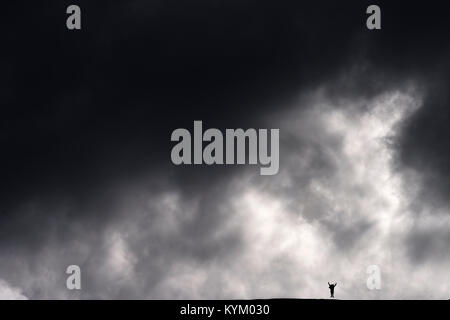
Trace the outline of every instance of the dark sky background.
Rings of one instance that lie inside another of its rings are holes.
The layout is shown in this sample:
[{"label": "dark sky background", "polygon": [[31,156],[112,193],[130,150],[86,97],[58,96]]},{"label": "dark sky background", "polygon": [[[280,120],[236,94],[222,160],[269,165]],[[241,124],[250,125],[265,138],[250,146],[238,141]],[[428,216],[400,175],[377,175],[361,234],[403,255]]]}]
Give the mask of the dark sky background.
[{"label": "dark sky background", "polygon": [[[324,297],[327,293],[326,281],[339,281],[337,292],[344,298],[449,298],[450,196],[450,98],[450,12],[444,1],[377,1],[382,13],[382,30],[369,31],[366,27],[368,1],[256,1],[238,0],[181,1],[175,0],[81,1],[16,1],[3,4],[1,21],[0,80],[0,297],[55,298],[215,298]],[[202,120],[205,128],[280,128],[280,174],[263,178],[255,166],[175,166],[170,162],[171,132],[180,127],[192,130],[193,120]],[[74,292],[65,289],[65,269],[70,263],[81,266],[83,290]],[[366,289],[366,266],[378,264],[383,275],[383,289],[375,292]],[[69,31],[66,27],[66,7],[72,3],[82,7],[82,31]]]}]

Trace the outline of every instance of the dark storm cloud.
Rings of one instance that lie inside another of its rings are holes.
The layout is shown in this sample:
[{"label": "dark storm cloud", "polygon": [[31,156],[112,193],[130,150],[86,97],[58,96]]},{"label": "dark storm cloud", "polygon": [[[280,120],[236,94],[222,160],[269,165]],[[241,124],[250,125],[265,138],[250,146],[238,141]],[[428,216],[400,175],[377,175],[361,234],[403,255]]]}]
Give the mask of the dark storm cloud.
[{"label": "dark storm cloud", "polygon": [[[430,205],[438,209],[442,207],[449,208],[450,175],[449,166],[450,155],[449,150],[450,144],[449,116],[450,118],[449,109],[450,103],[448,89],[449,77],[446,75],[441,77],[438,83],[431,83],[430,88],[424,102],[424,106],[408,120],[404,128],[404,133],[400,140],[401,154],[400,153],[402,163],[417,170],[422,178],[421,198],[415,205],[419,211],[423,204],[421,201],[426,201],[426,205]],[[450,74],[450,68],[445,70]]]},{"label": "dark storm cloud", "polygon": [[[228,252],[241,245],[239,237],[223,239],[223,246],[211,240],[211,234],[202,234],[201,230],[215,230],[224,220],[222,211],[216,207],[231,195],[223,190],[238,172],[238,168],[173,167],[170,162],[170,133],[177,127],[191,128],[193,120],[203,120],[206,127],[229,128],[271,126],[267,119],[291,107],[300,93],[326,84],[328,99],[369,99],[385,91],[412,81],[425,92],[424,106],[410,118],[398,143],[399,167],[406,165],[422,172],[425,185],[421,199],[447,204],[448,198],[448,97],[446,85],[449,76],[448,13],[443,2],[422,4],[378,2],[382,9],[382,31],[370,32],[365,27],[367,1],[315,1],[309,4],[298,1],[114,1],[77,1],[82,10],[82,31],[70,32],[65,27],[65,8],[72,3],[57,1],[43,4],[16,3],[4,5],[0,84],[1,113],[0,128],[2,155],[0,162],[0,239],[4,256],[16,250],[31,258],[35,249],[67,244],[79,259],[85,252],[72,243],[83,236],[87,243],[100,243],[90,251],[89,262],[107,255],[108,240],[98,238],[123,219],[118,208],[121,190],[146,180],[144,189],[155,196],[168,191],[180,193],[180,206],[187,206],[192,198],[200,202],[193,221],[182,225],[180,234],[170,240],[159,234],[131,240],[130,250],[141,257],[135,268],[143,273],[147,266],[154,266],[155,279],[163,274],[166,264],[185,253],[187,259],[209,260],[213,252]],[[306,181],[333,174],[337,167],[330,156],[313,144],[314,162],[307,172],[299,172],[294,188],[282,189],[286,198],[295,197],[295,187],[303,186]],[[335,242],[343,248],[350,248],[371,226],[366,220],[350,219],[355,225],[343,224],[336,228]],[[323,212],[320,199],[311,203],[301,198],[312,208],[306,214],[311,221],[317,212]],[[101,295],[102,277],[90,279],[93,293]],[[168,241],[150,250],[141,243]],[[304,141],[284,139],[295,147],[303,146]],[[55,263],[62,268],[71,260],[67,256]],[[42,296],[35,285],[27,292],[33,296]],[[339,149],[339,136],[326,140]],[[113,296],[131,296],[132,287],[124,293],[112,292]],[[1,273],[14,275],[14,263]],[[413,248],[411,256],[425,259]],[[15,275],[10,277],[16,283],[21,276]],[[160,211],[149,210],[151,218]],[[142,288],[141,294],[149,294],[148,288]],[[161,256],[162,261],[153,261],[155,256]]]},{"label": "dark storm cloud", "polygon": [[[331,75],[347,57],[347,52],[355,30],[360,29],[359,5],[349,10],[355,14],[353,18],[334,16],[336,5],[324,4],[310,9],[291,2],[274,6],[269,2],[238,1],[211,4],[202,1],[189,3],[167,2],[117,2],[113,6],[84,2],[78,3],[83,9],[83,31],[70,33],[65,28],[65,3],[30,6],[25,10],[18,4],[8,6],[9,18],[2,21],[8,25],[4,41],[5,53],[3,60],[9,73],[4,73],[2,83],[8,83],[2,118],[3,154],[1,169],[3,200],[18,201],[22,195],[30,196],[37,190],[52,193],[55,189],[71,193],[86,189],[86,181],[91,181],[93,187],[102,186],[118,176],[138,175],[145,169],[166,165],[170,148],[168,138],[175,127],[191,127],[193,120],[200,119],[210,126],[225,127],[256,126],[259,115],[268,112],[273,103],[288,99],[303,85],[312,84]],[[330,26],[328,19],[333,17],[341,27],[338,31]]]},{"label": "dark storm cloud", "polygon": [[[427,34],[416,22],[418,12],[440,13],[439,7],[386,6],[383,11],[383,24],[390,32],[368,33],[364,26],[364,2],[339,4],[323,0],[310,5],[294,1],[285,1],[280,3],[245,1],[211,3],[202,1],[189,3],[146,1],[134,1],[111,4],[80,2],[83,12],[83,31],[70,33],[65,29],[64,16],[65,3],[27,6],[27,10],[22,10],[21,4],[7,5],[8,18],[2,21],[7,25],[2,60],[6,70],[3,76],[5,102],[2,117],[3,154],[1,169],[3,200],[12,203],[24,196],[33,195],[36,190],[52,193],[56,191],[95,193],[95,186],[101,187],[120,176],[140,175],[144,170],[166,164],[170,146],[167,138],[175,127],[190,127],[194,119],[202,119],[209,127],[256,127],[260,115],[271,112],[275,102],[278,110],[292,100],[301,88],[311,87],[356,65],[356,75],[361,81],[345,81],[336,90],[354,95],[375,93],[389,85],[394,78],[402,78],[402,72],[409,75],[410,70],[430,70],[427,66],[441,56],[436,52],[444,21],[420,19],[427,27]],[[86,180],[94,189],[87,191]],[[429,34],[435,35],[436,41],[431,41]]]}]

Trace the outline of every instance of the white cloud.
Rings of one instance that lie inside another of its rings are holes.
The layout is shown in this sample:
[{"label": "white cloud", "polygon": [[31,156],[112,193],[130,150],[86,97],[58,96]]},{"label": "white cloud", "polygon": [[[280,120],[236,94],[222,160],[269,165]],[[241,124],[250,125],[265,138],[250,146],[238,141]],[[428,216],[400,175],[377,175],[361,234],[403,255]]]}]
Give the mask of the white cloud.
[{"label": "white cloud", "polygon": [[1,279],[0,280],[0,300],[26,300],[28,299],[24,294],[23,296],[22,291],[20,288],[12,287],[5,281]]},{"label": "white cloud", "polygon": [[[419,233],[424,240],[434,230],[445,237],[450,221],[436,215],[420,217],[411,214],[409,206],[414,194],[409,187],[406,193],[403,173],[395,171],[392,162],[395,153],[389,142],[398,135],[399,123],[420,106],[420,101],[407,92],[393,91],[366,101],[347,101],[345,105],[336,105],[321,94],[310,96],[307,109],[303,106],[278,118],[282,141],[282,164],[279,174],[270,178],[258,176],[251,168],[217,186],[186,195],[175,187],[157,191],[136,187],[123,194],[122,205],[117,207],[116,218],[99,233],[70,243],[64,251],[72,261],[83,261],[84,286],[79,298],[219,299],[290,297],[297,298],[328,298],[327,281],[337,281],[336,297],[344,299],[399,298],[446,298],[450,281],[448,274],[449,261],[416,265],[408,256],[407,237]],[[382,271],[382,291],[369,291],[366,286],[366,267],[377,264]],[[25,291],[48,297],[60,295],[71,297],[55,280],[53,290],[41,281]],[[48,264],[53,266],[53,275],[59,257],[55,252],[51,252]],[[433,247],[445,250],[445,241],[433,238]],[[37,278],[33,273],[27,278]]]},{"label": "white cloud", "polygon": [[[359,104],[354,102],[345,107],[333,105],[322,96],[310,100],[311,108],[286,115],[280,122],[285,136],[299,144],[283,152],[285,166],[279,174],[269,179],[251,177],[251,171],[234,179],[230,184],[234,192],[215,203],[216,211],[207,214],[218,214],[219,208],[226,210],[228,217],[210,230],[201,231],[211,235],[210,241],[215,243],[238,229],[239,245],[231,256],[218,254],[212,259],[201,262],[194,257],[170,260],[167,266],[168,272],[151,291],[152,298],[259,298],[282,297],[327,298],[327,281],[339,282],[336,295],[341,298],[359,299],[378,298],[399,298],[417,295],[426,298],[431,290],[419,291],[427,283],[417,284],[416,292],[405,292],[407,272],[415,272],[404,255],[404,247],[400,240],[409,230],[408,199],[402,188],[402,176],[392,169],[393,151],[388,143],[390,137],[397,134],[397,125],[409,114],[418,108],[420,102],[404,92],[391,92],[364,103],[368,106],[365,111],[359,110]],[[384,286],[382,291],[372,292],[366,288],[366,267],[373,264],[380,265]],[[160,208],[162,213],[175,211],[171,200],[166,208]],[[178,203],[179,207],[176,220],[183,217],[182,203]],[[317,166],[323,153],[327,162],[325,166]],[[177,230],[182,231],[185,226],[177,223]],[[417,277],[423,279],[423,271],[417,271]],[[444,298],[445,290],[436,295]],[[170,216],[171,226],[175,216]]]}]

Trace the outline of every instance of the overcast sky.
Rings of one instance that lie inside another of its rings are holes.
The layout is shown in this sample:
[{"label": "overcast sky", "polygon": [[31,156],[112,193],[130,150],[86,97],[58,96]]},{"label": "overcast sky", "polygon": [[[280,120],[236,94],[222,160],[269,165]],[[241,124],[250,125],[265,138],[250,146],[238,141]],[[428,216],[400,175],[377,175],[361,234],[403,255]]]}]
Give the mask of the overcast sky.
[{"label": "overcast sky", "polygon": [[[61,1],[28,4],[8,3],[2,7],[2,49],[0,55],[0,147],[0,298],[120,299],[327,298],[327,281],[337,281],[336,296],[343,299],[448,299],[450,295],[450,188],[449,11],[437,0],[415,5],[408,1],[377,1],[382,13],[382,30],[371,31],[366,28],[366,1],[255,1],[243,0],[211,1],[142,0],[118,1],[76,1],[82,11],[82,31],[69,31],[66,27],[66,7],[73,2]],[[280,170],[276,176],[261,176],[256,166],[174,166],[170,160],[171,132],[177,128],[193,129],[193,120],[202,120],[204,128],[280,128]],[[82,291],[66,289],[66,266],[73,264],[81,266]],[[368,290],[366,268],[376,264],[381,270],[382,290]]]}]

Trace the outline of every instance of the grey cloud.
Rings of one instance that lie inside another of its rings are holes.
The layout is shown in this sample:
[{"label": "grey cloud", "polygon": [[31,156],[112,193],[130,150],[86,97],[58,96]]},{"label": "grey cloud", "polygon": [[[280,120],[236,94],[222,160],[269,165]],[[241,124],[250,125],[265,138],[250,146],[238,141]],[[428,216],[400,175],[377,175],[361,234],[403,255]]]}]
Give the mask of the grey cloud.
[{"label": "grey cloud", "polygon": [[[218,298],[290,296],[323,297],[322,285],[331,278],[342,282],[342,295],[347,298],[372,297],[364,287],[365,266],[378,261],[386,274],[386,291],[380,297],[446,297],[446,288],[432,291],[431,280],[445,278],[448,256],[442,253],[449,240],[438,221],[423,225],[419,217],[444,217],[448,210],[448,81],[447,11],[435,6],[417,6],[383,2],[383,30],[369,34],[362,26],[366,3],[360,1],[341,3],[330,1],[308,5],[295,1],[233,1],[221,2],[197,1],[181,4],[159,1],[135,1],[104,5],[80,1],[86,17],[84,32],[67,36],[54,10],[64,12],[64,4],[30,7],[30,13],[13,3],[7,5],[8,12],[18,12],[5,18],[4,49],[0,63],[6,70],[0,77],[2,103],[2,157],[0,161],[0,235],[1,277],[29,298]],[[169,164],[171,130],[191,126],[199,118],[209,128],[281,127],[281,172],[273,178],[259,177],[253,167],[176,167]],[[83,273],[83,291],[69,293],[65,287],[65,266],[79,263]],[[422,99],[421,107],[394,125],[391,121],[401,105]],[[373,114],[376,103],[391,104],[389,97],[403,94],[386,113]],[[408,286],[406,271],[416,277],[418,285],[407,294],[402,290]],[[392,132],[384,132],[383,124],[392,125]],[[21,23],[24,19],[36,27]]]}]

